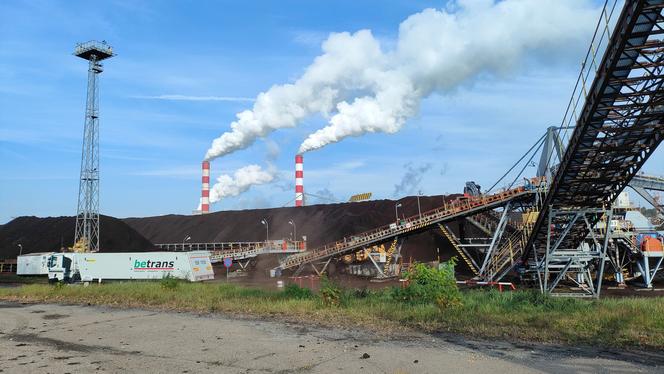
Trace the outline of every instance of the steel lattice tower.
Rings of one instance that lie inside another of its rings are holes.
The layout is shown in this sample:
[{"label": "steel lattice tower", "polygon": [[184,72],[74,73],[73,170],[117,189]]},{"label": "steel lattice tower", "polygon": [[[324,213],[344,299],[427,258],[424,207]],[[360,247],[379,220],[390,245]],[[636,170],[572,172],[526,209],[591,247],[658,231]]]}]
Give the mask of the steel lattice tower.
[{"label": "steel lattice tower", "polygon": [[80,179],[74,245],[74,251],[93,252],[99,251],[99,113],[99,96],[98,75],[104,70],[100,61],[114,56],[111,46],[103,42],[92,41],[79,44],[75,47],[74,55],[89,61],[86,106],[80,174]]}]

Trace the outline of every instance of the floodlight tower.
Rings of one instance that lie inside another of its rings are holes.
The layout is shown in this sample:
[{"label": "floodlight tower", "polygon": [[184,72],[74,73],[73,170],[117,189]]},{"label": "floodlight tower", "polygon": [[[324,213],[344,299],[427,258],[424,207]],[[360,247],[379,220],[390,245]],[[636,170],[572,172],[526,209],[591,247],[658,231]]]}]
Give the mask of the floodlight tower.
[{"label": "floodlight tower", "polygon": [[74,250],[82,252],[95,252],[99,250],[99,122],[99,89],[97,76],[103,71],[101,61],[114,56],[112,48],[105,42],[89,41],[89,42],[77,44],[75,48],[74,55],[89,61],[86,106],[81,163],[77,213],[74,244]]}]

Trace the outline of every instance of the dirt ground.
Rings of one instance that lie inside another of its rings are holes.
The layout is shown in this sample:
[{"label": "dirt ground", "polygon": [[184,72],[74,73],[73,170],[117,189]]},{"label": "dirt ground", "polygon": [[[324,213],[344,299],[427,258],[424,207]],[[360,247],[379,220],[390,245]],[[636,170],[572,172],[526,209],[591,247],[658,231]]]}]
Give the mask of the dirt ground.
[{"label": "dirt ground", "polygon": [[235,373],[326,373],[337,372],[360,373],[430,373],[453,372],[485,373],[576,372],[663,372],[664,354],[634,354],[602,351],[591,348],[568,348],[549,346],[518,346],[511,343],[472,341],[453,336],[438,336],[421,334],[393,337],[382,337],[362,331],[332,330],[281,322],[246,319],[231,319],[224,316],[138,310],[124,310],[101,307],[59,305],[0,303],[0,372],[10,373],[125,372],[161,372],[184,373],[214,372]]}]

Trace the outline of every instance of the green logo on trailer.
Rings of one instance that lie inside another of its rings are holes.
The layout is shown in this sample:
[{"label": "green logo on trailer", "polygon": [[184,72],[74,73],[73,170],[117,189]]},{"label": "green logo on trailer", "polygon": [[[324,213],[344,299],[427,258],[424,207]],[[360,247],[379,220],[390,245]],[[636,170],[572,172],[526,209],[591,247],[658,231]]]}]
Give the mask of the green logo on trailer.
[{"label": "green logo on trailer", "polygon": [[134,271],[143,271],[166,270],[174,270],[174,261],[156,261],[148,260],[144,261],[138,260],[134,260]]}]

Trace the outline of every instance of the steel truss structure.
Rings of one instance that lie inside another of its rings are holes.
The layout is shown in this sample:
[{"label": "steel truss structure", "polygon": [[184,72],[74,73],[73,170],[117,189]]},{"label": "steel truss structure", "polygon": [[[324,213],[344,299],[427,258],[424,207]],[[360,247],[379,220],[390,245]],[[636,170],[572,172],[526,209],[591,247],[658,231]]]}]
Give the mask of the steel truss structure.
[{"label": "steel truss structure", "polygon": [[[601,217],[606,217],[606,222],[611,222],[612,210],[596,209],[573,210],[561,209],[548,209],[548,222],[546,251],[540,265],[537,269],[539,283],[542,292],[554,295],[599,297],[602,283],[608,245],[611,237],[611,225],[607,224],[603,239],[595,236],[592,222],[596,222]],[[590,233],[591,240],[573,248],[565,247],[566,238],[578,224],[583,224]],[[577,287],[578,292],[566,290],[564,293],[556,292],[556,288],[562,280],[572,281]],[[558,226],[553,222],[562,222],[566,222],[565,226]],[[553,242],[551,238],[557,238]]]},{"label": "steel truss structure", "polygon": [[466,265],[476,277],[479,275],[479,266],[473,257],[469,252],[468,245],[463,244],[460,238],[459,238],[449,229],[443,224],[437,224],[443,236],[450,242]]},{"label": "steel truss structure", "polygon": [[74,246],[75,250],[85,252],[95,252],[99,250],[99,237],[100,233],[99,222],[99,94],[98,75],[104,70],[100,62],[114,56],[112,48],[104,42],[91,41],[86,43],[78,44],[73,55],[88,60],[88,71],[87,94],[80,176]]},{"label": "steel truss structure", "polygon": [[[212,263],[221,262],[226,258],[231,258],[236,261],[250,259],[262,254],[290,254],[299,253],[306,250],[306,242],[302,241],[284,240],[269,240],[271,241],[249,242],[225,242],[191,243],[187,242],[177,243],[170,243],[154,244],[158,249],[169,251],[206,251],[210,252],[210,259]],[[241,267],[247,265],[240,263]]]},{"label": "steel truss structure", "polygon": [[[602,216],[597,210],[609,205],[628,184],[662,140],[664,132],[664,90],[662,86],[664,79],[664,41],[658,38],[664,33],[662,13],[664,0],[628,0],[618,18],[602,59],[598,64],[595,60],[596,45],[601,43],[604,36],[609,34],[609,16],[604,25],[598,25],[598,30],[605,30],[596,34],[584,66],[589,68],[580,75],[581,88],[575,101],[573,96],[565,121],[577,121],[574,130],[546,197],[540,214],[527,241],[523,257],[527,261],[534,261],[539,272],[544,270],[545,276],[549,273],[545,268],[556,261],[550,261],[550,243],[556,243],[556,247],[576,252],[578,256],[584,256],[582,244]],[[585,83],[591,74],[595,75],[592,85],[586,90]],[[585,97],[585,102],[577,114],[575,105]],[[565,229],[551,231],[551,226]],[[566,211],[571,214],[557,214]],[[579,219],[581,213],[585,219]]]}]

